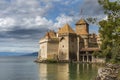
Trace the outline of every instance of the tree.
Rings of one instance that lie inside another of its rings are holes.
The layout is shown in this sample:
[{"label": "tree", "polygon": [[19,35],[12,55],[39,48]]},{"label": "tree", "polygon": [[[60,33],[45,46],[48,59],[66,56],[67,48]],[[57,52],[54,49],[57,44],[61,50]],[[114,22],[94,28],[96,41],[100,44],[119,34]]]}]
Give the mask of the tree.
[{"label": "tree", "polygon": [[103,7],[104,11],[104,12],[108,17],[108,19],[107,20],[103,20],[99,22],[100,27],[99,31],[101,35],[100,34],[102,42],[101,48],[102,50],[102,54],[104,55],[105,58],[106,56],[106,61],[110,61],[115,62],[115,63],[120,62],[120,1],[118,0],[116,2],[116,0],[113,2],[112,0],[112,2],[109,0],[98,0],[99,4]]}]

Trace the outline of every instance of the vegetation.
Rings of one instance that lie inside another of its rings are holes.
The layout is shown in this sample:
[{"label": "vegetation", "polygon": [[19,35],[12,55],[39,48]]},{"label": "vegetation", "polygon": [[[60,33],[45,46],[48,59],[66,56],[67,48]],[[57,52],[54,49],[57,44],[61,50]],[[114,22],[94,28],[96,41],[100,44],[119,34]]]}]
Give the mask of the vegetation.
[{"label": "vegetation", "polygon": [[118,77],[120,80],[120,69],[118,74],[119,76]]},{"label": "vegetation", "polygon": [[116,0],[113,2],[112,0],[112,2],[109,0],[98,0],[100,5],[103,7],[104,11],[104,12],[108,17],[108,19],[107,20],[103,20],[99,22],[100,28],[99,30],[101,39],[102,41],[101,50],[102,48],[102,54],[106,59],[106,61],[114,63],[120,63],[120,1]]},{"label": "vegetation", "polygon": [[57,63],[57,60],[53,59],[48,59],[44,62],[49,63]]},{"label": "vegetation", "polygon": [[101,52],[97,51],[94,51],[92,55],[95,57],[100,58],[104,58],[104,56]]}]

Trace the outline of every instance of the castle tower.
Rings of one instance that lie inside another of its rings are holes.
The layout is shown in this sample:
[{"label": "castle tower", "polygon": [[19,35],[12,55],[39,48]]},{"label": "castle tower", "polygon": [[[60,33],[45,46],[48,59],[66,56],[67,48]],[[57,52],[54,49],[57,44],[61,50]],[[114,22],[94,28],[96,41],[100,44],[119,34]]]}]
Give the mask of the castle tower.
[{"label": "castle tower", "polygon": [[43,60],[52,59],[56,59],[57,57],[58,52],[59,40],[56,36],[56,33],[54,31],[50,30],[50,31],[46,33],[44,37],[40,39],[39,43],[40,45],[40,49],[38,57],[38,59]]},{"label": "castle tower", "polygon": [[89,26],[87,22],[83,19],[80,19],[76,24],[76,34],[82,38],[81,40],[80,38],[80,42],[81,42],[83,38],[84,48],[86,48],[88,47],[88,39],[89,31],[89,27],[87,26]]},{"label": "castle tower", "polygon": [[88,26],[89,26],[87,22],[83,19],[80,19],[76,24],[76,33],[79,35],[88,35],[89,33],[89,31],[88,28],[89,30]]},{"label": "castle tower", "polygon": [[67,61],[75,59],[74,60],[76,59],[76,53],[77,49],[76,51],[77,47],[76,49],[77,45],[76,47],[77,43],[77,38],[75,33],[72,29],[68,24],[65,24],[61,29],[60,28],[58,32],[59,42],[59,49],[58,54],[59,60],[63,60]]}]

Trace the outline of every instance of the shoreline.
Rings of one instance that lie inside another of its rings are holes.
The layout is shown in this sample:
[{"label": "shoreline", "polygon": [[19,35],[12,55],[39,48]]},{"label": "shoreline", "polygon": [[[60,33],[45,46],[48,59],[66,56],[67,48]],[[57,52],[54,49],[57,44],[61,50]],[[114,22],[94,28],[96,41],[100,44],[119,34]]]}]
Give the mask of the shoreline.
[{"label": "shoreline", "polygon": [[82,62],[78,61],[80,62],[74,61],[62,60],[61,61],[55,60],[34,60],[34,62],[39,63],[73,63],[82,64],[80,63],[85,64],[98,64],[99,65],[100,64],[105,65],[107,63],[95,62]]}]

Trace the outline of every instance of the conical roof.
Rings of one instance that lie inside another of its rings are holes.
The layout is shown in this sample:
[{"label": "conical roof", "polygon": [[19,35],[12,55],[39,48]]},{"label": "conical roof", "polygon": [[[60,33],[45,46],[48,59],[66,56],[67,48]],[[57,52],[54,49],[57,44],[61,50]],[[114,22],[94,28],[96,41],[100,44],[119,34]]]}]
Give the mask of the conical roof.
[{"label": "conical roof", "polygon": [[59,29],[58,33],[75,33],[73,29],[68,25],[70,24],[66,24],[61,28]]},{"label": "conical roof", "polygon": [[76,25],[83,24],[88,24],[84,19],[80,19],[76,24]]},{"label": "conical roof", "polygon": [[56,37],[56,33],[53,31],[51,30],[45,34],[45,37],[48,38],[55,38]]}]

